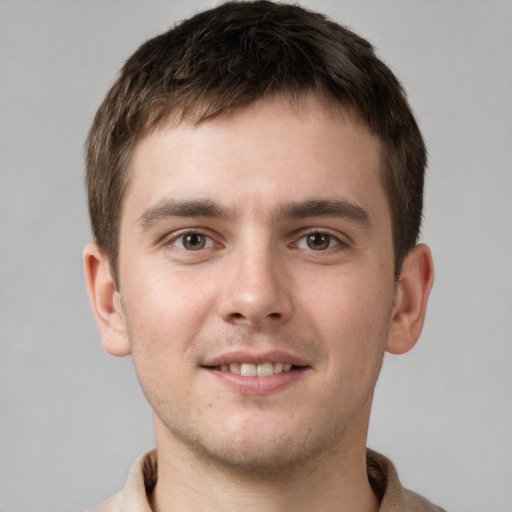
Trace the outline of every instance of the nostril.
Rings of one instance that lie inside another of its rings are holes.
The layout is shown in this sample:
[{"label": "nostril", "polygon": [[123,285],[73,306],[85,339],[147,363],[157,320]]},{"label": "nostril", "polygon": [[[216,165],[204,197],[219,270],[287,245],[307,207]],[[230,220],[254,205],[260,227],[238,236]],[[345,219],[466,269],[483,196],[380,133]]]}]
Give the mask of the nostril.
[{"label": "nostril", "polygon": [[[231,321],[232,320],[241,320],[246,318],[245,315],[239,312],[234,312],[230,314]],[[282,317],[281,313],[277,312],[273,312],[266,315],[266,317],[273,319],[281,319]]]}]

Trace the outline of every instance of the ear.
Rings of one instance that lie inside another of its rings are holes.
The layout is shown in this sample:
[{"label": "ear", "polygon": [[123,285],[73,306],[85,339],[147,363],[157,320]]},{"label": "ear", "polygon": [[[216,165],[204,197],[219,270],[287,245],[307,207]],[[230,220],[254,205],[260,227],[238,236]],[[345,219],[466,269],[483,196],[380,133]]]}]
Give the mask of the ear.
[{"label": "ear", "polygon": [[120,297],[110,271],[109,259],[95,243],[90,243],[83,249],[83,259],[87,291],[102,339],[105,350],[114,356],[127,356],[131,351],[127,333],[125,319],[122,309]]},{"label": "ear", "polygon": [[406,352],[414,346],[421,333],[424,321],[429,294],[433,284],[434,276],[433,262],[430,250],[426,244],[417,244],[406,257],[403,264],[397,287],[390,330],[386,348],[388,352],[395,354],[401,354]]}]

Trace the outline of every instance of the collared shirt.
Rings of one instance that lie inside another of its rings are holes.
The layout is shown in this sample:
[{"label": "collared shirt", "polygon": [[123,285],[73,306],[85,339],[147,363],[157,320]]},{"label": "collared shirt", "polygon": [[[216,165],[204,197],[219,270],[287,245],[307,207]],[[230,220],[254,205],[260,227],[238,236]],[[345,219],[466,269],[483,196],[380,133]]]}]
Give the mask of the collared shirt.
[{"label": "collared shirt", "polygon": [[[395,468],[389,459],[373,451],[367,449],[367,473],[372,488],[380,500],[379,512],[446,512],[421,496],[404,488],[400,482]],[[148,500],[148,496],[152,491],[156,483],[158,475],[157,455],[155,449],[144,454],[134,463],[123,491],[107,500],[88,512],[152,512]]]}]

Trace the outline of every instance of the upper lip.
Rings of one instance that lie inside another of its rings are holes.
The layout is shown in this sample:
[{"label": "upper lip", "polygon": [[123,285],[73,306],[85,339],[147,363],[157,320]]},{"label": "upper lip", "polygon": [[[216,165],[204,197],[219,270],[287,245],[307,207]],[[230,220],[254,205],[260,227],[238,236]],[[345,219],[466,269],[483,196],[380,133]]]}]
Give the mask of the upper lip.
[{"label": "upper lip", "polygon": [[246,363],[259,364],[269,362],[291,363],[294,366],[308,366],[308,363],[299,357],[284,351],[275,350],[257,353],[250,352],[246,351],[232,351],[206,359],[202,365],[206,367],[215,367],[224,365],[228,365],[232,363]]}]

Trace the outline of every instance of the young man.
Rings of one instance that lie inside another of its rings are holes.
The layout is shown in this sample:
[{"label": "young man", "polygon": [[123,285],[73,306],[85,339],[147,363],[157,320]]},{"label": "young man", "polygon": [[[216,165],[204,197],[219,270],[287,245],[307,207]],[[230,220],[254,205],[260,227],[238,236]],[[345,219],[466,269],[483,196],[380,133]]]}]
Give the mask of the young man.
[{"label": "young man", "polygon": [[87,187],[95,242],[85,247],[84,260],[88,291],[106,350],[117,356],[132,354],[140,384],[153,409],[157,450],[142,456],[134,465],[124,490],[94,511],[351,511],[432,511],[441,509],[401,486],[391,461],[365,448],[372,397],[385,350],[400,354],[412,348],[420,333],[434,273],[429,248],[416,243],[421,220],[425,146],[399,83],[365,40],[319,15],[296,6],[263,2],[227,3],[190,19],[144,44],[128,61],[97,114],[87,142]]}]

